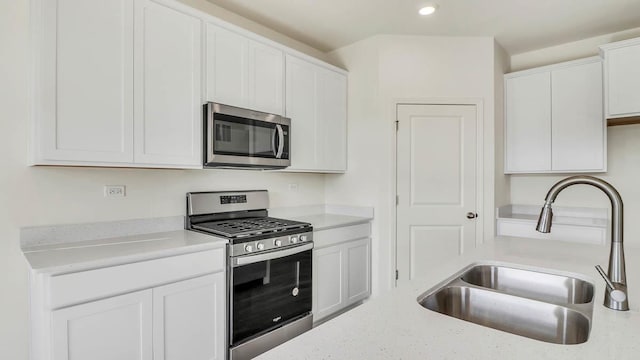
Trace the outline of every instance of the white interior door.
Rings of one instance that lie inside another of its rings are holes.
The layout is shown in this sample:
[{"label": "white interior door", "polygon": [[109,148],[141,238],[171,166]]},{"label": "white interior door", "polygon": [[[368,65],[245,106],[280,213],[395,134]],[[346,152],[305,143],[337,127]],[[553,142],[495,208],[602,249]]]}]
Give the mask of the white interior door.
[{"label": "white interior door", "polygon": [[398,128],[397,137],[397,267],[400,279],[407,280],[423,275],[427,264],[443,262],[464,252],[466,248],[475,247],[476,218],[468,218],[466,213],[476,214],[476,107],[472,105],[397,105]]}]

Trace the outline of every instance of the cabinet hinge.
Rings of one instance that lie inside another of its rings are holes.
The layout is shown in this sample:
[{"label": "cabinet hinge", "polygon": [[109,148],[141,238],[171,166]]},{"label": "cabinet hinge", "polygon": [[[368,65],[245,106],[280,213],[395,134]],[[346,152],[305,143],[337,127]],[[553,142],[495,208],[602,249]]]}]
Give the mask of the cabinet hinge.
[{"label": "cabinet hinge", "polygon": [[399,195],[396,195],[396,205],[399,205]]},{"label": "cabinet hinge", "polygon": [[399,278],[399,272],[396,268],[395,275],[395,279],[398,280]]},{"label": "cabinet hinge", "polygon": [[398,131],[399,127],[399,122],[397,119],[395,123],[396,123],[396,131]]}]

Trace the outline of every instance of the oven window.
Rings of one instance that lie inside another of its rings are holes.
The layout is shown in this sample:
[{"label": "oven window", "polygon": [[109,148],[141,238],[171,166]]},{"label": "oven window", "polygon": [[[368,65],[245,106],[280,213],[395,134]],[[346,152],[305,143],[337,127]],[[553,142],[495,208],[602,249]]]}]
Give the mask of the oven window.
[{"label": "oven window", "polygon": [[233,268],[231,277],[233,282],[231,315],[232,319],[231,345],[234,346],[248,339],[265,332],[299,316],[310,312],[312,303],[312,290],[311,286],[312,266],[312,251],[308,250],[301,253],[289,256]]},{"label": "oven window", "polygon": [[[224,155],[247,156],[269,158],[275,158],[279,144],[279,140],[276,128],[276,124],[264,121],[260,121],[236,117],[219,113],[215,115],[213,129],[210,129],[213,133],[214,144],[213,149],[214,154]],[[286,125],[281,125],[288,135],[288,130]]]}]

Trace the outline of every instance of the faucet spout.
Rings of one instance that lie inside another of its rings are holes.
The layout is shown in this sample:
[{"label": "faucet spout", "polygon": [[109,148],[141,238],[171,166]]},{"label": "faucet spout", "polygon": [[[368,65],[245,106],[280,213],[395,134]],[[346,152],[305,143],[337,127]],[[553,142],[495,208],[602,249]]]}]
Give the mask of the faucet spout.
[{"label": "faucet spout", "polygon": [[551,230],[553,214],[552,209],[552,205],[560,192],[570,186],[578,184],[582,184],[594,186],[604,192],[611,202],[611,247],[609,259],[608,273],[608,277],[616,289],[611,289],[607,288],[605,295],[605,306],[615,310],[628,310],[628,300],[620,301],[613,299],[610,295],[612,290],[620,290],[627,294],[627,287],[623,243],[623,201],[618,191],[610,184],[605,181],[595,177],[579,175],[566,178],[553,185],[546,195],[545,202],[540,214],[536,230],[543,233],[549,233]]}]

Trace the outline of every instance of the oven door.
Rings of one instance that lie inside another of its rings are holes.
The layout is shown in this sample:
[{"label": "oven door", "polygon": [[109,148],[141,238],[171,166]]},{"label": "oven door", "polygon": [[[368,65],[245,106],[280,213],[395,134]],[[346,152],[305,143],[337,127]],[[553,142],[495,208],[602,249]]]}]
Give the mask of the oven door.
[{"label": "oven door", "polygon": [[230,294],[230,343],[232,347],[271,331],[310,313],[312,305],[312,243],[305,245],[263,254],[234,258],[231,265],[230,278],[231,289]]},{"label": "oven door", "polygon": [[209,103],[207,107],[207,121],[205,121],[205,137],[206,143],[205,166],[232,166],[266,168],[283,168],[290,165],[289,147],[290,129],[290,120],[279,116],[219,104]]}]

